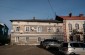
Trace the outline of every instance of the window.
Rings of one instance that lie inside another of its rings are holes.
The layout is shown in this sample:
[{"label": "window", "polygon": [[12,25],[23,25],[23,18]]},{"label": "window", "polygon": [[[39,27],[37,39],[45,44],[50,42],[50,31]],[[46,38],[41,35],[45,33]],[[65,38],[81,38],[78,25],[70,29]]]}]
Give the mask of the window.
[{"label": "window", "polygon": [[69,39],[71,40],[69,41],[73,41],[73,36],[70,35]]},{"label": "window", "polygon": [[41,37],[38,37],[38,41],[40,42],[41,41]]},{"label": "window", "polygon": [[85,20],[83,25],[84,33],[85,31]]},{"label": "window", "polygon": [[75,47],[79,47],[79,43],[72,43],[72,46]]},{"label": "window", "polygon": [[29,26],[25,26],[25,31],[28,32],[30,31],[30,27]]},{"label": "window", "polygon": [[29,37],[26,37],[26,42],[30,41],[29,40]]},{"label": "window", "polygon": [[56,30],[56,32],[59,32],[60,31],[59,26]]},{"label": "window", "polygon": [[63,32],[62,27],[60,26],[56,28],[56,32]]},{"label": "window", "polygon": [[50,32],[52,31],[52,28],[51,27],[47,27],[47,31]]},{"label": "window", "polygon": [[42,32],[42,27],[37,27],[37,32]]},{"label": "window", "polygon": [[15,42],[18,42],[19,41],[19,37],[15,37]]},{"label": "window", "polygon": [[20,31],[20,27],[18,25],[16,28],[16,31]]},{"label": "window", "polygon": [[75,26],[75,27],[78,31],[79,27],[79,24],[76,23]]},{"label": "window", "polygon": [[62,47],[68,47],[68,43],[63,43]]},{"label": "window", "polygon": [[69,23],[68,25],[70,33],[72,30],[72,24]]}]

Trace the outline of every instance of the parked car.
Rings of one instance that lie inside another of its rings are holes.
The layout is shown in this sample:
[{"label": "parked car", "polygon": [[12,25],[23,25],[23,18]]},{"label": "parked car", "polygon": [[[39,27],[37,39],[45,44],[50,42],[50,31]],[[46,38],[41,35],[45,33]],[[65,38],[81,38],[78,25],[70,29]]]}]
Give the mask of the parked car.
[{"label": "parked car", "polygon": [[56,48],[60,47],[61,42],[57,41],[59,40],[51,39],[47,39],[41,42],[41,46],[42,46],[47,49],[49,48],[56,47]]},{"label": "parked car", "polygon": [[60,51],[64,52],[66,54],[71,55],[80,54],[84,54],[85,52],[85,43],[79,42],[73,42],[69,43],[62,43],[61,46]]}]

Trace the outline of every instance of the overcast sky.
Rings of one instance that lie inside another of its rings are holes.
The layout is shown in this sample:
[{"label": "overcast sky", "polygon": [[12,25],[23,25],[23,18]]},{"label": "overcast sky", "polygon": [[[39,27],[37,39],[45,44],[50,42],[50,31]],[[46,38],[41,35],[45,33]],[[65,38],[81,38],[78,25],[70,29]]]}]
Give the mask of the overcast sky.
[{"label": "overcast sky", "polygon": [[32,17],[36,17],[36,19],[48,19],[56,17],[55,16],[54,12],[56,12],[57,15],[61,16],[65,16],[69,14],[71,11],[73,15],[79,15],[79,13],[81,13],[85,14],[85,0],[0,0],[0,22],[5,23],[9,28],[10,30],[11,28],[11,22],[8,20],[17,19],[32,19]]}]

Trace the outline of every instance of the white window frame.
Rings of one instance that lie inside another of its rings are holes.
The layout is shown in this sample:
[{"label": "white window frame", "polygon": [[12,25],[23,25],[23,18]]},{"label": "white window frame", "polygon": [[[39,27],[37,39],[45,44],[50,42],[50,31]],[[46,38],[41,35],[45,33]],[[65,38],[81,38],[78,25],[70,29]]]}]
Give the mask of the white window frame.
[{"label": "white window frame", "polygon": [[[15,31],[18,32],[20,31],[20,27],[19,26],[15,26]],[[19,30],[16,29],[19,28]]]},{"label": "white window frame", "polygon": [[38,26],[37,28],[37,32],[42,32],[42,27]]},{"label": "white window frame", "polygon": [[79,27],[79,24],[77,23],[76,22],[75,27],[78,31]]},{"label": "white window frame", "polygon": [[15,42],[19,42],[19,37],[15,37]]},{"label": "white window frame", "polygon": [[[25,32],[30,32],[30,26],[25,26]],[[27,28],[28,28],[28,29]],[[27,30],[26,29],[27,29]],[[28,31],[29,30],[29,31]]]},{"label": "white window frame", "polygon": [[70,22],[68,25],[69,31],[72,31],[72,24]]},{"label": "white window frame", "polygon": [[47,27],[47,32],[51,32],[52,28],[51,27]]}]

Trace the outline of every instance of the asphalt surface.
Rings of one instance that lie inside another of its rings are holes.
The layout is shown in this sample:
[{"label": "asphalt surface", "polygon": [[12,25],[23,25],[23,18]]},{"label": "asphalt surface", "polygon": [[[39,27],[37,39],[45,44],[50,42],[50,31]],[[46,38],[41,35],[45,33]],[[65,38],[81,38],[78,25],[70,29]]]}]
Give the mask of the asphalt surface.
[{"label": "asphalt surface", "polygon": [[[35,46],[21,45],[6,45],[4,46],[0,46],[0,55],[65,55],[65,54],[59,51],[58,52],[56,48],[45,49],[39,46]],[[85,55],[85,53],[80,54],[83,55]]]},{"label": "asphalt surface", "polygon": [[[65,54],[59,51],[58,52],[56,48],[45,49],[40,46],[35,46],[21,45],[6,45],[4,46],[0,46],[0,55],[65,55]],[[85,55],[85,53],[80,54],[83,55]]]},{"label": "asphalt surface", "polygon": [[19,45],[10,45],[6,46],[0,46],[0,55],[64,55],[64,54],[58,51],[57,52],[55,48],[53,49],[54,48],[50,49],[47,49],[49,50],[39,47],[41,46],[34,46],[22,45],[23,46]]}]

